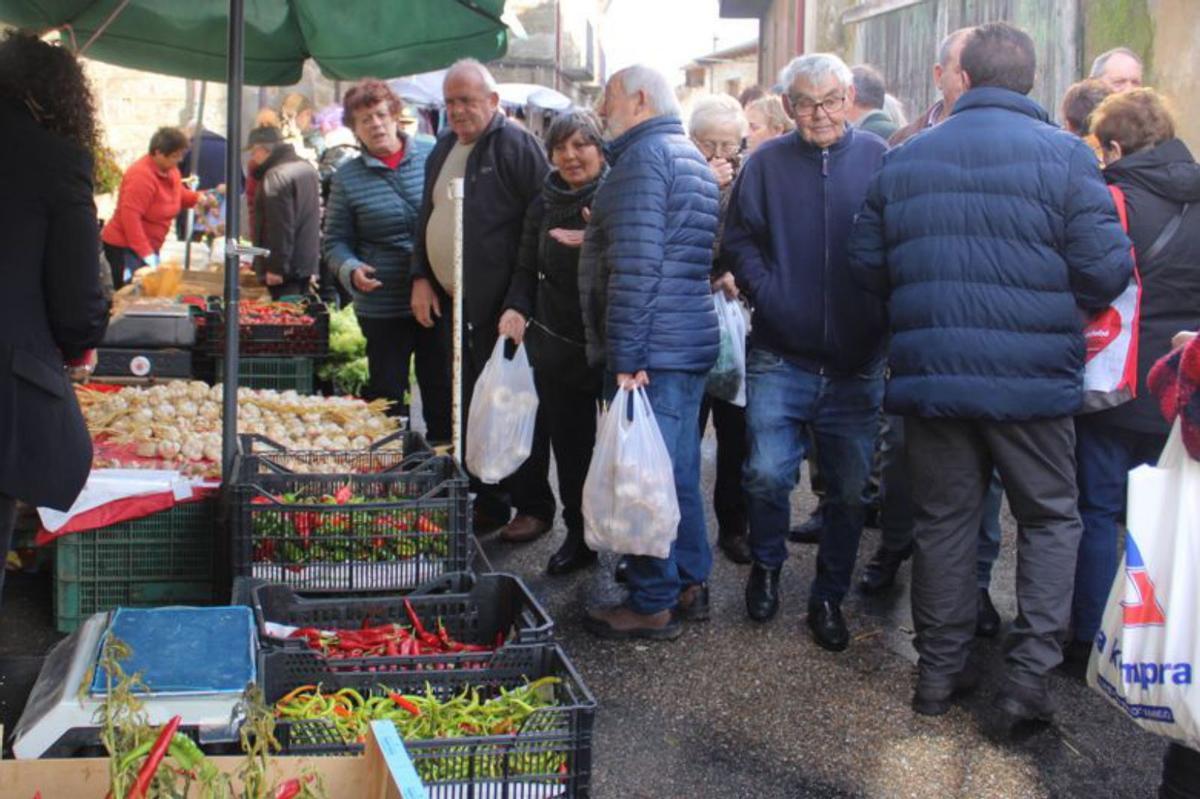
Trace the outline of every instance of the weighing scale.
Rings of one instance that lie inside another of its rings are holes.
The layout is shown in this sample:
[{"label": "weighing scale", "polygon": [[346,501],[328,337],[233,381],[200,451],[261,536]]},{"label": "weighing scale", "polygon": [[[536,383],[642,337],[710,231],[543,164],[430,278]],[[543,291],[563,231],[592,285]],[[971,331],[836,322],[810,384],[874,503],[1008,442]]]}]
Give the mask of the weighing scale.
[{"label": "weighing scale", "polygon": [[240,703],[247,684],[256,682],[256,630],[252,610],[243,606],[195,608],[179,607],[144,609],[124,608],[91,616],[75,632],[55,646],[47,658],[14,732],[13,755],[19,759],[70,755],[99,743],[99,728],[94,721],[106,689],[106,673],[96,665],[108,633],[131,646],[132,656],[121,665],[128,674],[139,673],[149,692],[141,696],[148,722],[157,727],[177,715],[183,716],[181,727],[196,729],[201,744],[237,742],[244,713]]}]

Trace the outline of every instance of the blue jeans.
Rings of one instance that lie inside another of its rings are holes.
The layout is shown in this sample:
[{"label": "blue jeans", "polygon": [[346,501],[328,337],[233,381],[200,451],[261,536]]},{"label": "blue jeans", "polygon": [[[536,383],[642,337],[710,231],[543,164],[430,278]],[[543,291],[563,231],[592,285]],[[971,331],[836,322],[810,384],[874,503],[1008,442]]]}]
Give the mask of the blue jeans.
[{"label": "blue jeans", "polygon": [[771,569],[780,566],[787,558],[786,540],[790,519],[790,495],[796,484],[811,434],[816,447],[818,466],[826,487],[822,536],[817,558],[817,573],[811,589],[811,600],[839,602],[849,589],[865,515],[862,496],[871,468],[884,385],[882,360],[862,374],[848,377],[830,377],[807,371],[770,352],[756,348],[747,355],[748,398],[747,421],[749,452],[744,471],[752,554],[756,562]]},{"label": "blue jeans", "polygon": [[1128,472],[1137,466],[1156,461],[1166,442],[1166,435],[1140,433],[1106,424],[1089,415],[1076,418],[1076,449],[1079,510],[1084,527],[1078,550],[1072,607],[1072,623],[1075,641],[1090,642],[1099,630],[1108,596],[1116,574],[1119,560],[1118,543],[1118,522],[1125,509]]},{"label": "blue jeans", "polygon": [[630,556],[626,558],[630,606],[636,613],[649,614],[676,607],[682,588],[707,581],[712,567],[712,554],[709,546],[700,486],[700,437],[697,421],[707,375],[675,371],[650,371],[646,389],[655,418],[671,458],[680,513],[678,533],[668,557]]}]

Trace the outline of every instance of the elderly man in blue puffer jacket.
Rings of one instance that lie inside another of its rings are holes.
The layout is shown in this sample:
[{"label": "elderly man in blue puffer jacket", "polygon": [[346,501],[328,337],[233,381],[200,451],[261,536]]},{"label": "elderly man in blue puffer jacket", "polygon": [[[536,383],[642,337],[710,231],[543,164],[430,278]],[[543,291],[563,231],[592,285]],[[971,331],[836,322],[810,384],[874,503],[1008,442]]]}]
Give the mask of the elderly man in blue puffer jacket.
[{"label": "elderly man in blue puffer jacket", "polygon": [[707,580],[712,563],[700,493],[699,432],[696,423],[707,374],[718,354],[718,325],[709,284],[712,250],[717,224],[719,191],[709,166],[685,134],[672,88],[664,76],[647,67],[634,66],[616,73],[607,84],[603,114],[611,141],[606,154],[612,170],[595,196],[580,262],[580,287],[589,361],[604,365],[620,387],[645,386],[672,462],[681,518],[670,556],[665,559],[637,556],[627,558],[630,599],[620,607],[590,610],[584,624],[593,632],[604,637],[670,639],[681,634],[680,618],[707,619],[708,603]]},{"label": "elderly man in blue puffer jacket", "polygon": [[1018,611],[1006,648],[1007,680],[996,697],[996,706],[1016,720],[1045,720],[1052,714],[1046,674],[1061,661],[1060,642],[1069,621],[1076,554],[1082,529],[1077,507],[1074,414],[1080,410],[1085,352],[1082,312],[1102,309],[1124,289],[1132,273],[1130,249],[1091,150],[1082,141],[1048,123],[1046,112],[1026,96],[1034,84],[1035,50],[1029,35],[1002,22],[977,27],[963,47],[961,66],[967,88],[948,119],[889,153],[870,189],[851,240],[851,267],[858,282],[888,299],[891,339],[887,410],[904,415],[915,518],[912,599],[920,666],[913,709],[928,716],[947,712],[954,697],[975,685],[966,663],[976,623],[976,553],[981,512],[993,468],[998,469],[1020,528],[1017,583]]}]

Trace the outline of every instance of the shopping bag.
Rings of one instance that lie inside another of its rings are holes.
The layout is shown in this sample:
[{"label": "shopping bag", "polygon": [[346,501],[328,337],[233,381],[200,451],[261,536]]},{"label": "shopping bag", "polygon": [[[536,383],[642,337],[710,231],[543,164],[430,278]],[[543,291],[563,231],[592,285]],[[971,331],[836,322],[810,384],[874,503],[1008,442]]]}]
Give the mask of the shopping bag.
[{"label": "shopping bag", "polygon": [[1142,466],[1130,472],[1125,553],[1107,603],[1100,631],[1095,639],[1088,669],[1088,683],[1132,718],[1142,728],[1200,750],[1200,689],[1196,684],[1196,668],[1200,661],[1200,578],[1196,568],[1200,561],[1200,462],[1189,458],[1183,445],[1180,424],[1177,420],[1157,466]]},{"label": "shopping bag", "polygon": [[484,483],[494,484],[514,473],[530,455],[532,449],[538,401],[533,375],[524,345],[518,346],[512,359],[506,358],[504,352],[506,338],[500,336],[489,359],[478,377],[470,402],[465,449],[466,467]]},{"label": "shopping bag", "polygon": [[620,388],[602,420],[583,490],[582,508],[586,544],[594,550],[666,558],[676,537],[680,518],[671,460],[644,388],[630,389]]},{"label": "shopping bag", "polygon": [[709,395],[743,408],[746,403],[745,377],[746,371],[746,343],[747,330],[746,319],[739,302],[729,298],[722,290],[712,294],[718,319],[720,332],[720,349],[716,363],[707,376],[706,391]]},{"label": "shopping bag", "polygon": [[[1084,398],[1081,413],[1088,413],[1111,408],[1129,401],[1137,395],[1137,375],[1141,289],[1140,276],[1135,262],[1134,272],[1127,286],[1109,307],[1088,319],[1084,327],[1086,349],[1084,375]],[[1128,220],[1124,194],[1118,186],[1109,185],[1123,229],[1128,233]]]}]

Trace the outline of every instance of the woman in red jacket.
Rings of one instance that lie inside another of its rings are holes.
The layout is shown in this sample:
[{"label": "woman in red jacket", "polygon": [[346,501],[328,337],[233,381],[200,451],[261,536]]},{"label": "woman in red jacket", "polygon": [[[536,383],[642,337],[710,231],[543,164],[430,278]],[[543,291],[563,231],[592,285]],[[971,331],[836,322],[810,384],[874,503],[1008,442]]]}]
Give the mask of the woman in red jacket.
[{"label": "woman in red jacket", "polygon": [[178,166],[189,146],[187,135],[179,128],[163,127],[156,131],[150,142],[149,153],[130,166],[123,176],[114,217],[105,225],[101,235],[104,251],[112,272],[114,291],[127,283],[126,275],[143,265],[158,266],[158,254],[171,224],[181,209],[193,208],[201,198],[200,194],[184,186]]}]

